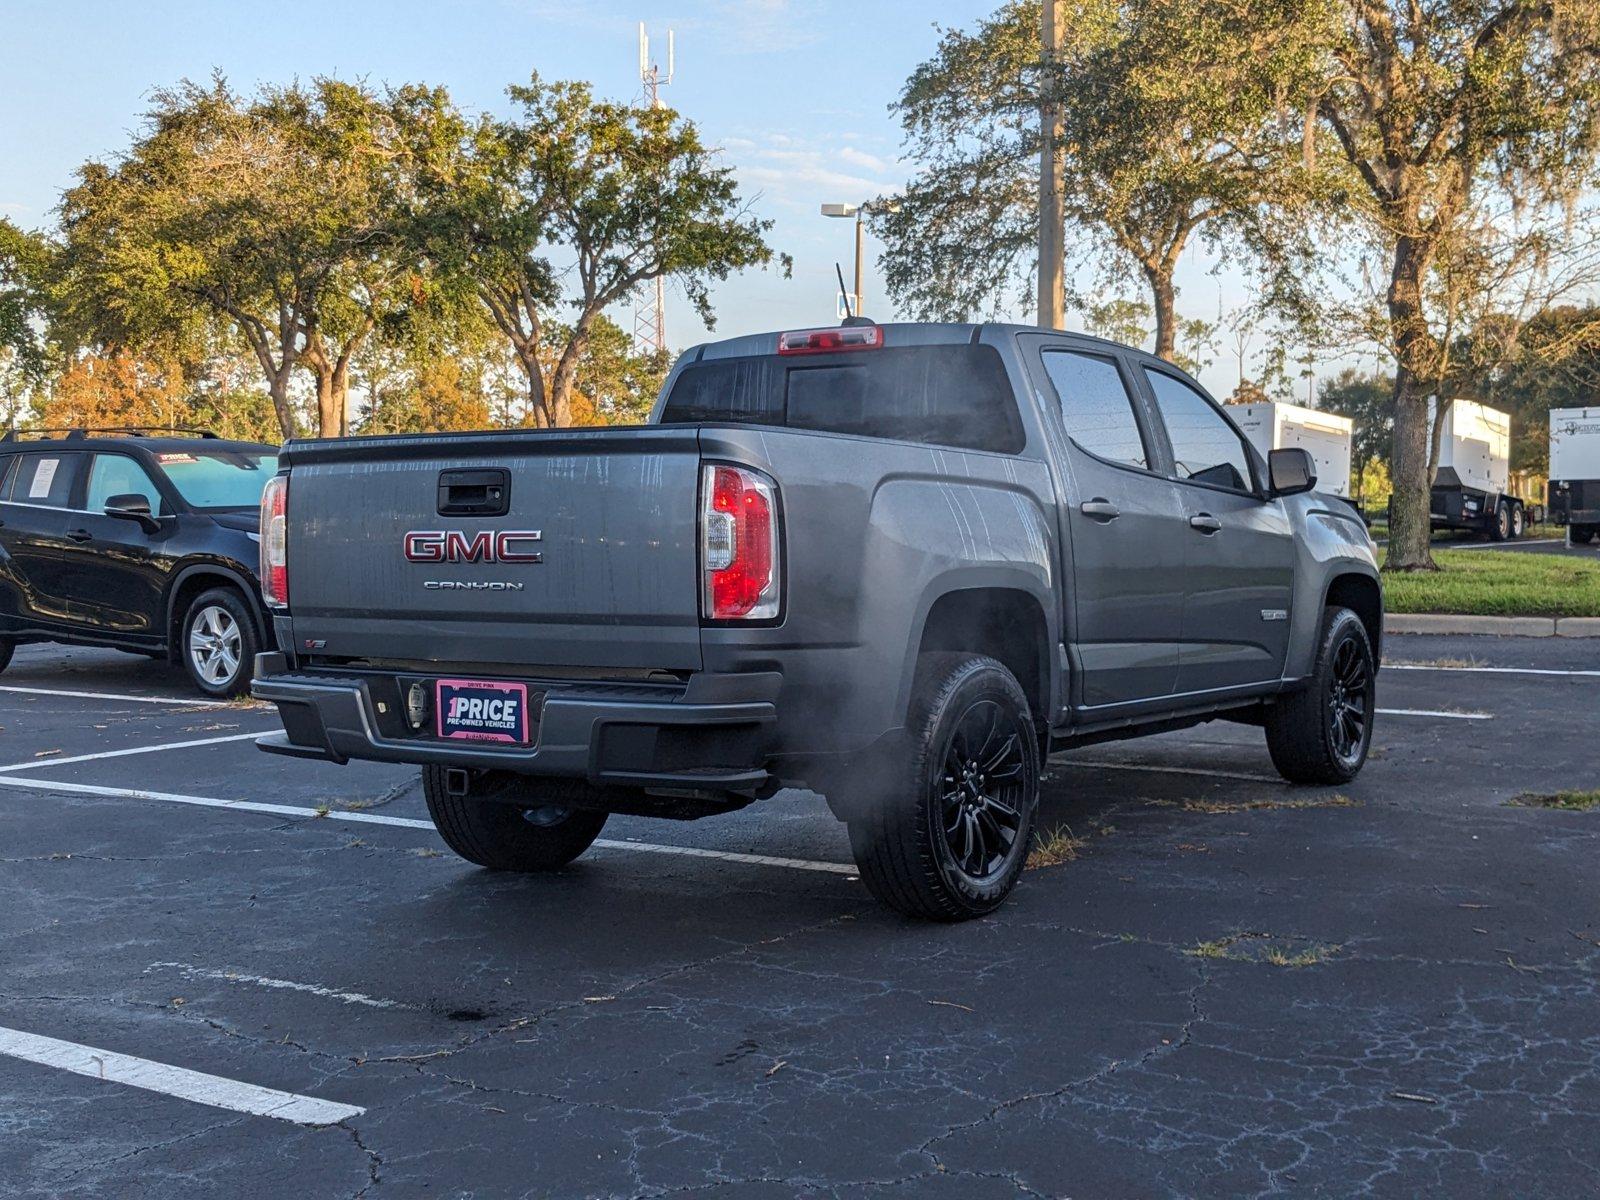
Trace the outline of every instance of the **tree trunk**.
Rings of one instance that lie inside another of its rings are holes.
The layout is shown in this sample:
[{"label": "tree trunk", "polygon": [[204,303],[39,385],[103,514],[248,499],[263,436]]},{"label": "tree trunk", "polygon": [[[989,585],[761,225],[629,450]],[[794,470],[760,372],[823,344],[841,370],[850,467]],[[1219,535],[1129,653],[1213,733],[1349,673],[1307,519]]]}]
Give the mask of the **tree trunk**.
[{"label": "tree trunk", "polygon": [[292,367],[286,367],[272,373],[269,379],[269,396],[280,427],[281,436],[286,441],[297,436],[297,422],[288,397],[288,391]]},{"label": "tree trunk", "polygon": [[1155,355],[1169,362],[1175,361],[1175,348],[1177,323],[1175,309],[1175,291],[1172,268],[1164,264],[1145,267],[1145,273],[1151,290],[1155,320]]},{"label": "tree trunk", "polygon": [[578,318],[571,337],[561,354],[551,380],[549,408],[552,422],[556,427],[569,427],[572,422],[572,399],[579,362],[587,346],[589,335],[598,310],[585,310]]},{"label": "tree trunk", "polygon": [[526,419],[535,428],[550,428],[553,423],[549,406],[542,364],[538,360],[537,341],[515,347],[518,359],[524,370],[527,378],[527,393],[528,397]]},{"label": "tree trunk", "polygon": [[1429,247],[1420,239],[1403,235],[1396,243],[1388,300],[1389,321],[1396,352],[1395,408],[1391,452],[1392,491],[1386,571],[1436,570],[1431,554],[1430,494],[1433,480],[1430,465],[1428,396],[1436,386],[1436,356],[1422,304],[1422,287]]}]

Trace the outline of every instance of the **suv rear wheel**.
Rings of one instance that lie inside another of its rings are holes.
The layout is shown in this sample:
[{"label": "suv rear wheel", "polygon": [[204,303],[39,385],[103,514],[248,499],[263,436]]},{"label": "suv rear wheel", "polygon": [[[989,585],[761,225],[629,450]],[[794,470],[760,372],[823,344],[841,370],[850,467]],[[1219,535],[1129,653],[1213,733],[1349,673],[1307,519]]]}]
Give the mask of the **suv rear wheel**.
[{"label": "suv rear wheel", "polygon": [[1027,699],[1013,675],[999,662],[986,656],[942,653],[925,655],[919,664],[907,726],[909,744],[881,797],[849,825],[852,848],[864,881],[878,900],[907,915],[949,921],[968,919],[994,911],[1009,895],[1025,865],[1033,831],[1040,784],[1039,746]]},{"label": "suv rear wheel", "polygon": [[1265,726],[1269,750],[1275,767],[1287,779],[1295,783],[1328,785],[1348,782],[1361,770],[1370,747],[1375,709],[1375,665],[1367,632],[1358,615],[1346,608],[1331,606],[1324,609],[1318,653],[1309,685],[1282,698],[1266,710]]},{"label": "suv rear wheel", "polygon": [[215,588],[202,593],[190,604],[183,623],[180,646],[181,661],[194,685],[205,695],[222,698],[231,697],[244,691],[249,684],[258,643],[249,609],[239,593],[227,588]]},{"label": "suv rear wheel", "polygon": [[431,817],[445,843],[463,859],[490,869],[524,872],[550,871],[565,866],[586,851],[602,831],[609,813],[572,806],[577,789],[590,790],[586,784],[574,781],[526,778],[504,773],[481,776],[473,791],[460,796],[448,792],[445,768],[430,765],[423,770],[424,797]]}]

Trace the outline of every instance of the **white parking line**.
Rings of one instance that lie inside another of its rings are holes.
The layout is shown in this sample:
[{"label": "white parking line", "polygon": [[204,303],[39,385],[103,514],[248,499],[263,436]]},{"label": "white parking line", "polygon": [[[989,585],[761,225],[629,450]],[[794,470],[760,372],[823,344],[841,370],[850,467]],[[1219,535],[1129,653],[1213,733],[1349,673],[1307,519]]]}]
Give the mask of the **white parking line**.
[{"label": "white parking line", "polygon": [[1421,717],[1447,719],[1474,720],[1489,720],[1493,718],[1492,713],[1433,710],[1401,709],[1389,709],[1379,708],[1374,711],[1380,715]]},{"label": "white parking line", "polygon": [[[140,789],[119,788],[13,776],[0,779],[0,786],[110,798],[147,800],[258,813],[300,819],[313,818],[435,831],[431,821],[354,811],[326,810],[306,807],[188,795]],[[844,875],[854,877],[858,868],[849,864],[722,851],[702,848],[605,839],[593,842],[595,848],[695,857],[752,865],[768,866]]]},{"label": "white parking line", "polygon": [[1280,776],[1245,772],[1236,772],[1187,767],[1169,766],[1150,763],[1123,763],[1100,760],[1065,759],[1052,761],[1051,766],[1056,765],[1111,770],[1158,773],[1275,783],[1283,783]]},{"label": "white parking line", "polygon": [[227,701],[160,697],[59,689],[42,688],[8,685],[0,685],[0,692],[144,703],[202,707],[223,707],[227,705]]},{"label": "white parking line", "polygon": [[191,964],[178,962],[154,962],[145,971],[161,969],[176,970],[188,979],[200,978],[232,983],[249,984],[270,989],[294,991],[339,1000],[344,1003],[384,1009],[410,1009],[414,1007],[399,1001],[372,997],[363,993],[343,991],[318,985],[257,975],[249,973],[198,967]]},{"label": "white parking line", "polygon": [[1436,543],[1441,549],[1462,550],[1514,549],[1521,546],[1531,546],[1553,544],[1561,544],[1564,539],[1556,538],[1519,540],[1511,544],[1490,542],[1458,545],[1446,543]]},{"label": "white parking line", "polygon": [[97,1079],[114,1082],[215,1107],[313,1126],[331,1125],[365,1113],[364,1108],[251,1084],[116,1052],[0,1027],[0,1054]]},{"label": "white parking line", "polygon": [[1600,670],[1578,669],[1552,669],[1501,667],[1472,665],[1438,665],[1422,663],[1385,663],[1381,665],[1383,671],[1430,671],[1504,674],[1542,676],[1600,677]]},{"label": "white parking line", "polygon": [[263,735],[257,731],[131,748],[63,757],[40,757],[26,762],[0,766],[0,772],[10,772],[150,753],[252,739],[257,739]]}]

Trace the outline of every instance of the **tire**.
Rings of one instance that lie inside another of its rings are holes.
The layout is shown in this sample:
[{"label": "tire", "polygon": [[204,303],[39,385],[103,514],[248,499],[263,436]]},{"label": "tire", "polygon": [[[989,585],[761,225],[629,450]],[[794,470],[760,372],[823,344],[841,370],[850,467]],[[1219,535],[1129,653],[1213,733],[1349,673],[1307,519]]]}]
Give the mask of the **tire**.
[{"label": "tire", "polygon": [[489,869],[522,872],[550,871],[566,866],[589,848],[604,827],[609,813],[574,807],[562,802],[586,784],[563,780],[534,779],[503,774],[487,781],[488,794],[453,796],[445,788],[445,768],[430,765],[423,770],[424,797],[431,817],[445,843],[461,858]]},{"label": "tire", "polygon": [[1590,543],[1595,535],[1595,528],[1588,526],[1570,526],[1570,538],[1574,545],[1585,545]]},{"label": "tire", "polygon": [[1525,510],[1521,504],[1513,504],[1511,512],[1511,517],[1509,537],[1514,540],[1524,537],[1525,527]]},{"label": "tire", "polygon": [[1039,746],[1029,702],[1013,675],[999,662],[986,656],[941,653],[924,655],[919,663],[908,716],[906,748],[890,768],[886,787],[867,813],[850,821],[849,832],[854,858],[871,893],[885,905],[907,915],[941,921],[965,920],[992,912],[1007,898],[1024,868],[1032,837],[1040,784]]},{"label": "tire", "polygon": [[1265,726],[1268,745],[1273,764],[1284,778],[1294,783],[1326,785],[1347,783],[1359,773],[1370,748],[1375,710],[1375,665],[1367,632],[1357,614],[1346,608],[1331,606],[1325,608],[1315,665],[1308,686],[1285,696],[1266,710]]},{"label": "tire", "polygon": [[1490,540],[1498,542],[1506,540],[1511,534],[1511,522],[1510,505],[1504,501],[1500,501],[1497,506],[1493,520],[1489,527],[1489,534]]},{"label": "tire", "polygon": [[15,650],[15,644],[11,639],[0,638],[0,672],[4,671],[11,661]]},{"label": "tire", "polygon": [[215,588],[202,593],[191,602],[184,618],[178,651],[180,660],[193,685],[204,695],[227,699],[245,692],[250,684],[254,658],[259,646],[253,618],[242,596],[231,588]]}]

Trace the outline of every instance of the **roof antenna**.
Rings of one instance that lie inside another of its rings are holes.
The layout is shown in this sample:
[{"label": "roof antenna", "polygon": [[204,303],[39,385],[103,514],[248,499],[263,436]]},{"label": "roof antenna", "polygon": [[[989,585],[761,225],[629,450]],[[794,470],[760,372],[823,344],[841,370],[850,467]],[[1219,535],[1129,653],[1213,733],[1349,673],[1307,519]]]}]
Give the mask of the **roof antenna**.
[{"label": "roof antenna", "polygon": [[846,289],[841,265],[836,260],[836,271],[842,302],[845,312],[845,323],[849,323],[855,316],[851,307],[850,295]]}]

